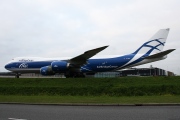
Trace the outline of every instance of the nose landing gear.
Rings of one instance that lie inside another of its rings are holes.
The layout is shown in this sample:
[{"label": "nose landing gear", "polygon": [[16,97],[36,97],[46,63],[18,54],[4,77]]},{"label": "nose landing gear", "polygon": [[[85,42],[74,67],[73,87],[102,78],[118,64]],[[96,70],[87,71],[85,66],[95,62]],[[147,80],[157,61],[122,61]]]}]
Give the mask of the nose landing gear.
[{"label": "nose landing gear", "polygon": [[15,78],[20,78],[18,77],[22,74],[19,73],[16,73]]}]

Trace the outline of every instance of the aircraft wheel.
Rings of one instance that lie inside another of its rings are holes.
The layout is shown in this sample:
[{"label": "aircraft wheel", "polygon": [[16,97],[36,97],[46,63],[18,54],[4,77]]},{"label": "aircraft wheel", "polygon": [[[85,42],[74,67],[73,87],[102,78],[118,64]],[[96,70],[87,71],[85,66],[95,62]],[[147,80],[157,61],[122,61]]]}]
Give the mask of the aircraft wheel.
[{"label": "aircraft wheel", "polygon": [[85,78],[85,75],[82,73],[80,73],[76,72],[78,73],[71,72],[70,73],[66,73],[65,76],[67,78]]},{"label": "aircraft wheel", "polygon": [[19,76],[20,75],[16,74],[15,78],[19,78]]}]

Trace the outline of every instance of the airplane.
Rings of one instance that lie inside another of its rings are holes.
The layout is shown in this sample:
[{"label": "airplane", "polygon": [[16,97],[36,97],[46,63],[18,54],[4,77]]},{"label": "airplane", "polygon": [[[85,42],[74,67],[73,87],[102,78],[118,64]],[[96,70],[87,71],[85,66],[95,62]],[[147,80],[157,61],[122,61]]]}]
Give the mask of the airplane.
[{"label": "airplane", "polygon": [[59,73],[63,73],[66,78],[83,77],[84,77],[89,74],[93,75],[98,72],[116,71],[118,70],[136,66],[148,63],[157,61],[162,60],[166,58],[168,54],[175,50],[176,49],[171,49],[163,51],[163,48],[165,45],[166,40],[170,29],[168,28],[166,29],[161,29],[153,36],[146,42],[142,45],[135,51],[129,54],[120,56],[121,55],[115,56],[106,56],[96,57],[95,55],[108,47],[109,46],[105,46],[90,50],[87,51],[75,57],[69,58],[51,58],[29,57],[19,57],[12,59],[9,63],[5,65],[5,69],[6,69],[15,73],[16,73],[16,78],[19,78],[19,75],[25,73],[40,73],[40,74],[45,76],[58,74]]}]

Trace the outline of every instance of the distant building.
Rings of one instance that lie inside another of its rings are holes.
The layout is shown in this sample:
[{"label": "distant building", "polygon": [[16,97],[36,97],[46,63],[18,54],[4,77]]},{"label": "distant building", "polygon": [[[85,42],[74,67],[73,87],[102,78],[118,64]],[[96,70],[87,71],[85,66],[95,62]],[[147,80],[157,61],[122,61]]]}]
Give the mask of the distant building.
[{"label": "distant building", "polygon": [[106,72],[96,73],[94,77],[116,77],[131,76],[174,76],[176,75],[172,72],[168,71],[155,67],[153,69],[152,65],[150,68],[131,68],[127,69],[114,72]]},{"label": "distant building", "polygon": [[94,76],[95,78],[99,78],[106,77],[106,78],[113,77],[119,77],[120,76],[119,73],[121,72],[117,71],[119,72],[100,72],[95,74]]},{"label": "distant building", "polygon": [[15,73],[11,72],[0,72],[0,76],[15,76]]},{"label": "distant building", "polygon": [[142,76],[168,76],[167,70],[166,72],[165,70],[158,68],[130,68],[132,69],[121,70],[120,72],[120,76],[131,76],[136,75],[139,76],[137,75]]}]

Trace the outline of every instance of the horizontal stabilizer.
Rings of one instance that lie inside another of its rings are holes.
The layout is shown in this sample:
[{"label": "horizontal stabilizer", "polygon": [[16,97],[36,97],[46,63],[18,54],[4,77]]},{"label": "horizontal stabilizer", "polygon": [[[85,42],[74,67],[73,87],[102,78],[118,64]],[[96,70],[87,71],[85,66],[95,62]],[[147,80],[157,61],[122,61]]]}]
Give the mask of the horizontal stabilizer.
[{"label": "horizontal stabilizer", "polygon": [[164,51],[151,55],[147,57],[144,58],[146,59],[152,59],[162,57],[170,53],[176,49],[170,49],[165,51]]}]

